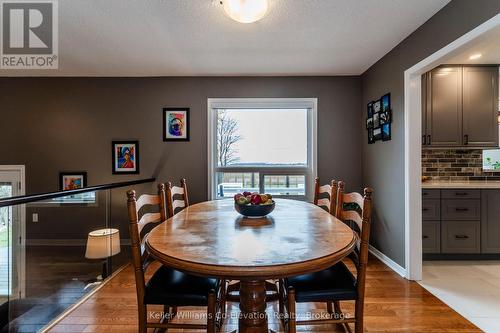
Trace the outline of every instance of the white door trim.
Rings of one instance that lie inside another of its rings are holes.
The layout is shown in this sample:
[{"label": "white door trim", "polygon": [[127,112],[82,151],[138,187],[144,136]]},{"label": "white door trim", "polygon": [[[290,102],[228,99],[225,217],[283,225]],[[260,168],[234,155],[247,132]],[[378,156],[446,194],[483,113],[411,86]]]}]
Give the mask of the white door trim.
[{"label": "white door trim", "polygon": [[445,62],[478,37],[500,26],[500,13],[492,18],[431,55],[408,69],[404,73],[404,114],[405,120],[404,124],[405,134],[405,256],[406,279],[414,280],[422,280],[422,247],[421,182],[421,75],[426,72]]},{"label": "white door trim", "polygon": [[[26,289],[25,286],[25,265],[26,267],[25,258],[26,234],[26,208],[24,204],[20,208],[20,234],[21,238],[19,259],[20,258],[18,265],[20,272],[19,290],[19,295],[12,295],[15,297],[19,296],[20,298],[24,298]],[[0,165],[0,172],[5,172],[9,171],[14,172],[18,172],[20,177],[20,187],[18,190],[19,195],[25,195],[25,165]]]}]

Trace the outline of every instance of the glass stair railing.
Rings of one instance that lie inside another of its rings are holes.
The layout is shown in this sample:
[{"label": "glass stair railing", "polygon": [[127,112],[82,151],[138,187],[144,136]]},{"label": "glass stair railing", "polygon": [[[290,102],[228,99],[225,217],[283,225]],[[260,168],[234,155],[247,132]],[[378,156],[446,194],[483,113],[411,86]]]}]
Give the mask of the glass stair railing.
[{"label": "glass stair railing", "polygon": [[95,290],[115,272],[129,262],[129,242],[126,203],[126,191],[132,187],[145,192],[150,192],[155,178],[102,185],[67,191],[21,196],[15,196],[15,190],[19,184],[0,182],[0,333],[13,332],[43,332],[72,307]]}]

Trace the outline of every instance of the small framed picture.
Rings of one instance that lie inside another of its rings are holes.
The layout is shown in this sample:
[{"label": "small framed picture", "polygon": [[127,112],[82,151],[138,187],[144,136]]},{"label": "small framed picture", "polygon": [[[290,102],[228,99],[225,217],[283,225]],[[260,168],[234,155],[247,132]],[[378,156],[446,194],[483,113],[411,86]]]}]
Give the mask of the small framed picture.
[{"label": "small framed picture", "polygon": [[385,123],[387,124],[382,125],[381,129],[382,131],[382,141],[387,141],[391,140],[391,124],[389,123]]},{"label": "small framed picture", "polygon": [[381,100],[376,100],[378,101],[375,101],[373,105],[373,109],[374,113],[377,113],[381,111]]},{"label": "small framed picture", "polygon": [[112,161],[113,165],[112,172],[114,174],[139,174],[139,141],[112,141]]},{"label": "small framed picture", "polygon": [[78,171],[74,172],[60,172],[59,175],[60,186],[60,190],[64,191],[69,190],[74,190],[83,188],[87,186],[87,173],[83,171]]},{"label": "small framed picture", "polygon": [[391,109],[390,97],[390,93],[388,93],[381,97],[382,110],[381,111],[385,112]]},{"label": "small framed picture", "polygon": [[371,102],[367,104],[367,118],[369,118],[373,117],[373,103],[375,102]]},{"label": "small framed picture", "polygon": [[189,141],[189,108],[163,108],[163,141]]},{"label": "small framed picture", "polygon": [[379,128],[380,126],[380,113],[376,112],[378,113],[374,113],[373,118],[373,128]]},{"label": "small framed picture", "polygon": [[372,144],[375,143],[375,142],[373,131],[375,130],[371,129],[368,129],[368,144]]},{"label": "small framed picture", "polygon": [[375,141],[380,140],[381,140],[382,136],[382,131],[380,127],[378,128],[374,128],[373,131],[373,136]]},{"label": "small framed picture", "polygon": [[381,125],[385,124],[390,123],[392,122],[391,115],[391,110],[386,110],[388,111],[381,112],[380,115],[380,123]]},{"label": "small framed picture", "polygon": [[366,119],[366,128],[369,129],[373,128],[373,119],[374,118],[370,117]]}]

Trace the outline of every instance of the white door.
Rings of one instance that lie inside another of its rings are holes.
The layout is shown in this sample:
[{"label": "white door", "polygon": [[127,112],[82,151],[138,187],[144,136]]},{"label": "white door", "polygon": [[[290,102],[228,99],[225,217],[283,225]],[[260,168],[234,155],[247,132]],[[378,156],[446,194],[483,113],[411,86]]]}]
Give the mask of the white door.
[{"label": "white door", "polygon": [[[24,278],[25,256],[24,246],[25,230],[25,209],[24,205],[14,205],[16,206],[0,207],[0,298],[4,299],[7,298],[12,299],[24,297]],[[16,196],[24,194],[24,166],[0,166],[0,198]]]}]

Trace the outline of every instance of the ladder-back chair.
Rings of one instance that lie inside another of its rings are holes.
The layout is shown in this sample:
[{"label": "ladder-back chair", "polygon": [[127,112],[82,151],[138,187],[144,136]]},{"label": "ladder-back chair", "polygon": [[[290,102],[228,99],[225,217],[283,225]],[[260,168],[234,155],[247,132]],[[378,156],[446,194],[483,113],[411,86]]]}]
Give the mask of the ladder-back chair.
[{"label": "ladder-back chair", "polygon": [[[349,323],[354,323],[356,333],[363,333],[363,316],[365,292],[365,284],[368,255],[372,205],[372,188],[364,188],[364,195],[357,193],[344,193],[344,183],[339,181],[337,200],[337,217],[352,228],[358,238],[358,243],[353,253],[349,257],[353,262],[356,269],[355,277],[342,261],[327,269],[322,271],[285,279],[280,291],[280,310],[289,333],[296,333],[296,325],[303,325],[324,324],[328,322],[336,324],[343,324],[350,331]],[[326,302],[328,311],[331,319],[323,320],[296,320],[296,302]],[[340,301],[355,301],[355,315],[347,317],[341,311]]]},{"label": "ladder-back chair", "polygon": [[[219,307],[216,298],[216,290],[220,293],[220,287],[216,279],[197,277],[161,265],[147,282],[145,274],[150,265],[154,260],[146,250],[144,242],[147,235],[142,235],[144,230],[152,223],[166,223],[165,194],[165,184],[159,184],[157,196],[145,194],[136,199],[136,192],[132,190],[127,191],[127,202],[130,227],[132,261],[134,266],[138,306],[138,315],[139,333],[146,333],[148,328],[156,328],[165,329],[172,328],[195,329],[205,329],[210,333],[214,333],[217,325],[220,329],[222,318],[216,315]],[[171,322],[177,313],[177,306],[207,306],[207,324],[183,324]],[[148,322],[147,317],[148,305],[163,305],[163,313],[161,322]],[[159,212],[146,212],[139,218],[140,210],[146,206],[157,207]]]},{"label": "ladder-back chair", "polygon": [[167,201],[168,211],[169,217],[171,217],[183,209],[189,206],[188,192],[187,187],[187,181],[183,177],[180,181],[181,186],[173,186],[171,182],[166,183],[167,188],[166,193],[167,191]]}]

